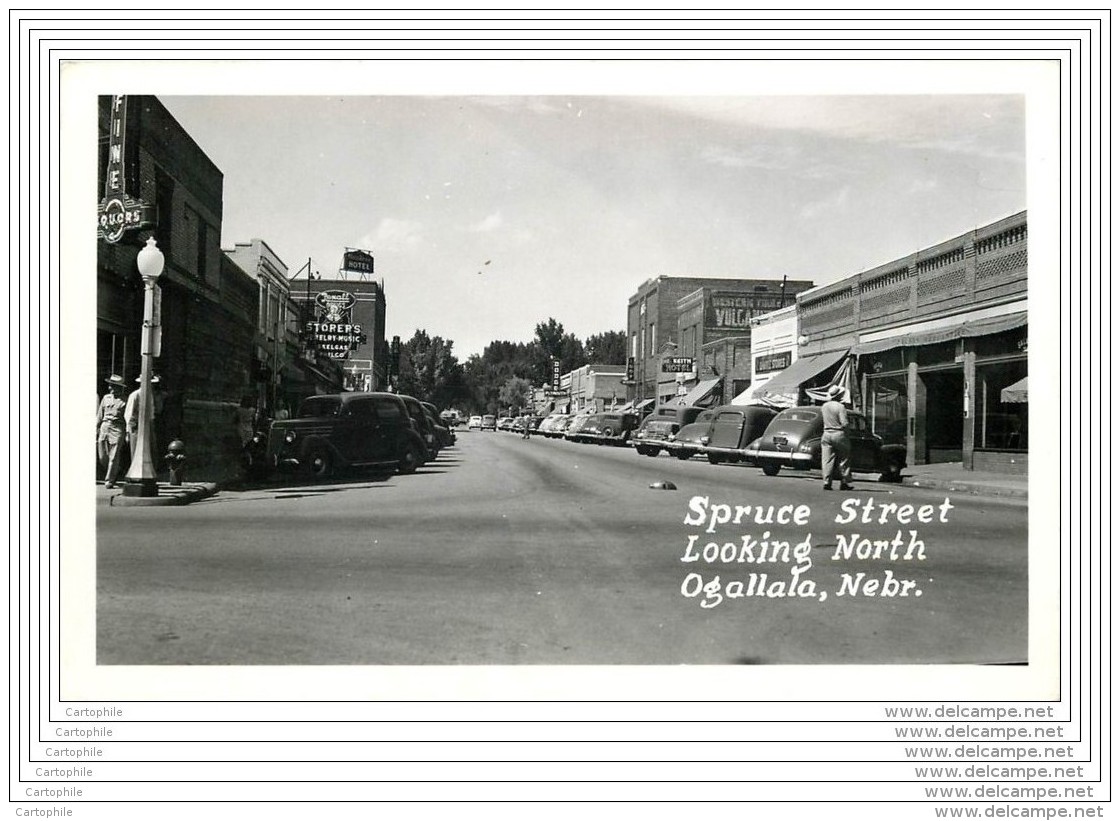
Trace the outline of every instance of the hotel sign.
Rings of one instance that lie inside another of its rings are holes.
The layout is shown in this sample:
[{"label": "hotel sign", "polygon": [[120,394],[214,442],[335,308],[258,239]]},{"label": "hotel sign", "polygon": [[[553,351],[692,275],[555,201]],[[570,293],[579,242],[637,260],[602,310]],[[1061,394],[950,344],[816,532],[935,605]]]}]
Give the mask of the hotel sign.
[{"label": "hotel sign", "polygon": [[125,191],[126,183],[125,143],[128,132],[127,114],[128,110],[126,95],[114,95],[111,99],[108,149],[104,197],[98,206],[97,226],[98,237],[110,243],[117,243],[126,231],[154,225],[153,212],[151,206],[131,196]]},{"label": "hotel sign", "polygon": [[694,359],[691,357],[665,357],[662,361],[660,370],[664,373],[688,373],[694,371]]}]

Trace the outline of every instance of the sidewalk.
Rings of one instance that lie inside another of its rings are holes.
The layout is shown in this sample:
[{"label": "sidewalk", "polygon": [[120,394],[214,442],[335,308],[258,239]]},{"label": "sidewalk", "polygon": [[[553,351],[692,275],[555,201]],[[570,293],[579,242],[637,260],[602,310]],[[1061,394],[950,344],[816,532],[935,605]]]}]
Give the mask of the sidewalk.
[{"label": "sidewalk", "polygon": [[134,497],[124,496],[122,485],[107,490],[102,482],[97,483],[96,505],[121,506],[160,506],[183,505],[208,497],[217,492],[218,484],[211,482],[186,482],[179,486],[172,486],[162,480],[158,485],[158,495],[154,497]]},{"label": "sidewalk", "polygon": [[950,463],[910,466],[903,470],[902,484],[909,486],[950,490],[981,495],[1028,498],[1028,476],[965,470],[959,463]]}]

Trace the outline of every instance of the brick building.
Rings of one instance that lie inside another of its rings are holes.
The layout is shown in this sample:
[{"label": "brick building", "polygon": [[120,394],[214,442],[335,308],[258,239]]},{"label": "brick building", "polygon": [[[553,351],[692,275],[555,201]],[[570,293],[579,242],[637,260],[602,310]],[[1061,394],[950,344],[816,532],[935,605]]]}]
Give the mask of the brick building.
[{"label": "brick building", "polygon": [[909,464],[960,461],[965,468],[1022,473],[1027,472],[1028,261],[1026,212],[1022,212],[912,254],[803,293],[796,298],[799,323],[798,361],[776,376],[762,390],[763,395],[787,393],[803,401],[805,388],[828,380],[828,373],[848,364],[855,404],[866,413],[874,431],[886,440],[906,444]]},{"label": "brick building", "polygon": [[292,297],[300,308],[303,338],[309,350],[307,355],[317,357],[342,369],[345,390],[379,391],[389,387],[389,348],[385,335],[386,305],[384,282],[373,281],[374,261],[369,252],[356,249],[346,249],[337,278],[308,280],[292,290]]},{"label": "brick building", "polygon": [[750,318],[793,303],[797,294],[812,286],[813,282],[798,280],[741,279],[661,276],[644,282],[628,302],[627,330],[634,375],[632,399],[639,403],[653,398],[662,403],[687,394],[688,401],[719,402],[746,388],[750,378]]},{"label": "brick building", "polygon": [[[104,379],[116,372],[130,382],[140,374],[140,338],[143,315],[143,284],[136,266],[136,255],[149,236],[154,236],[166,260],[160,280],[161,352],[154,362],[165,397],[156,425],[157,446],[162,449],[171,438],[184,439],[195,471],[221,473],[235,466],[239,447],[235,412],[243,396],[253,390],[254,329],[258,310],[256,286],[221,253],[223,174],[154,96],[124,97],[120,104],[127,113],[123,145],[124,186],[130,195],[152,206],[152,221],[140,229],[126,231],[119,243],[98,239],[97,266],[97,392],[104,393]],[[105,189],[112,97],[99,99],[99,198]]]}]

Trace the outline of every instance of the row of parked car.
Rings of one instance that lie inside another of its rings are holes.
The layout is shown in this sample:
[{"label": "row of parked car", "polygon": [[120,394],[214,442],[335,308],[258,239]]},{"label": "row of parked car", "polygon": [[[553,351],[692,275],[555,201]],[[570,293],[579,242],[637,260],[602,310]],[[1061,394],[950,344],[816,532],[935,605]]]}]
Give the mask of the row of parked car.
[{"label": "row of parked car", "polygon": [[293,418],[272,421],[267,430],[256,432],[242,451],[246,474],[253,479],[265,478],[274,472],[299,474],[310,479],[324,479],[348,468],[379,468],[408,474],[437,456],[442,449],[455,444],[456,434],[440,417],[435,405],[403,395],[374,391],[311,396],[303,400]]},{"label": "row of parked car", "polygon": [[[654,457],[665,451],[683,461],[702,454],[713,464],[742,462],[759,466],[767,476],[777,475],[782,468],[809,470],[821,468],[821,441],[824,425],[820,406],[805,406],[779,410],[763,406],[725,405],[709,409],[666,405],[649,414],[629,441],[639,454]],[[886,443],[871,431],[866,419],[860,412],[848,411],[847,435],[851,446],[851,466],[853,471],[878,473],[881,481],[899,482],[906,463],[906,446]]]},{"label": "row of parked car", "polygon": [[[530,417],[531,432],[550,438],[563,438],[570,441],[632,446],[642,456],[657,457],[664,451],[684,461],[703,454],[711,464],[746,463],[760,467],[766,475],[775,476],[783,469],[820,469],[823,420],[820,406],[808,406],[779,410],[763,406],[726,405],[710,408],[662,405],[642,419],[634,413],[556,414],[538,420]],[[851,444],[851,463],[853,471],[878,473],[882,481],[899,481],[906,462],[905,446],[887,443],[871,432],[864,415],[849,410],[848,438]]]}]

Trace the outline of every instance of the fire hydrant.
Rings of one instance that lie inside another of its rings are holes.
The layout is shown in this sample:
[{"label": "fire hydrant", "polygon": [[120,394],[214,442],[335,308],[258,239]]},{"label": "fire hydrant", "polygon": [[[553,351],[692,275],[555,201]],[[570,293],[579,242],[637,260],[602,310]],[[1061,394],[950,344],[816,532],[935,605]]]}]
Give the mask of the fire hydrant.
[{"label": "fire hydrant", "polygon": [[185,445],[181,440],[177,439],[171,442],[168,447],[168,451],[164,458],[164,460],[169,472],[169,484],[172,486],[180,486],[184,478],[186,466],[186,462]]}]

